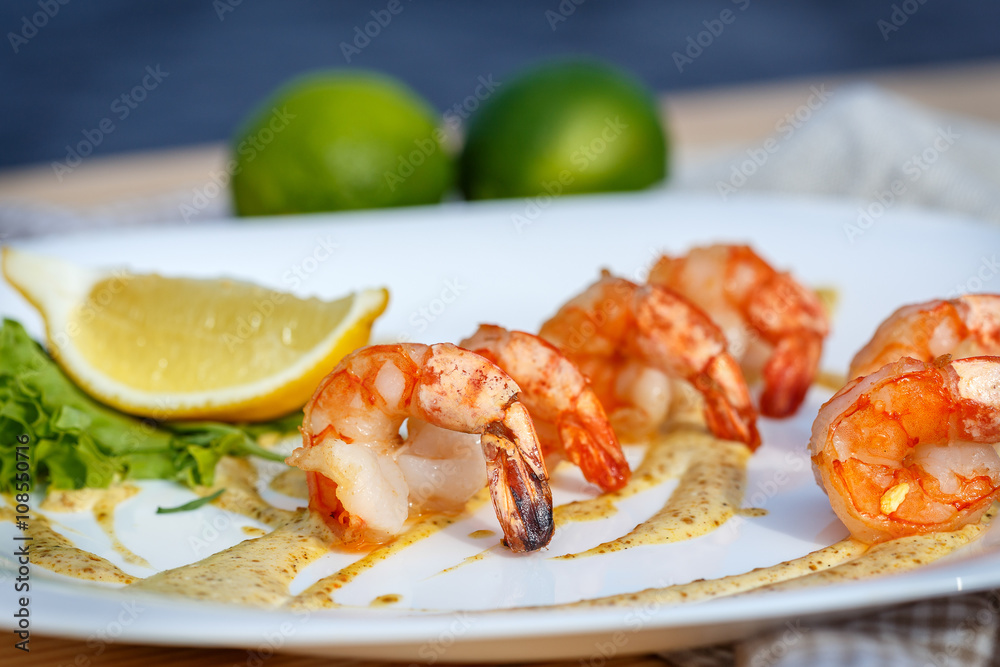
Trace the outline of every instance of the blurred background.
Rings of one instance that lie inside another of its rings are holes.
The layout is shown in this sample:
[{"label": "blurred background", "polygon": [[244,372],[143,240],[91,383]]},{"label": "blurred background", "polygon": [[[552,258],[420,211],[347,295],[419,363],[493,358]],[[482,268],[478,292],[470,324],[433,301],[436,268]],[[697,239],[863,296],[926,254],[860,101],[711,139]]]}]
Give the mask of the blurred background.
[{"label": "blurred background", "polygon": [[[1000,56],[1000,3],[984,0],[813,0],[793,4],[752,0],[598,2],[594,0],[513,0],[489,4],[423,0],[400,0],[395,15],[386,11],[390,1],[325,3],[297,0],[263,3],[246,0],[177,0],[167,3],[137,3],[124,0],[5,0],[0,6],[0,23],[5,37],[0,72],[7,93],[0,98],[0,168],[65,159],[68,146],[109,118],[114,126],[93,149],[97,155],[225,140],[251,106],[289,77],[315,68],[354,67],[386,71],[410,84],[442,112],[463,100],[484,76],[500,81],[541,56],[591,53],[633,71],[655,90],[666,93],[791,77],[965,61]],[[692,39],[714,28],[716,32],[702,49]],[[719,32],[719,16],[728,9],[733,20]]]}]

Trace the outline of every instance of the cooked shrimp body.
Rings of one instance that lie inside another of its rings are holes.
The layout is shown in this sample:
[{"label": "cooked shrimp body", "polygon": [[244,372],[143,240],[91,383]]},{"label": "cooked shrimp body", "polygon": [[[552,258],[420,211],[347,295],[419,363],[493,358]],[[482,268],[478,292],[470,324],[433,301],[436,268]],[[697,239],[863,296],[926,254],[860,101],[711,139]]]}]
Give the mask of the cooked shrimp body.
[{"label": "cooked shrimp body", "polygon": [[1000,357],[983,356],[951,361],[945,356],[931,363],[905,357],[866,376],[855,378],[823,405],[813,425],[810,447],[817,479],[828,495],[833,509],[855,538],[871,543],[914,534],[954,530],[979,518],[997,496],[1000,488],[1000,458],[995,447],[1000,440]]},{"label": "cooked shrimp body", "polygon": [[[457,509],[487,481],[507,545],[514,551],[532,551],[547,545],[553,532],[552,503],[546,470],[527,408],[518,399],[518,386],[489,360],[453,345],[400,344],[369,346],[347,356],[321,383],[306,406],[302,429],[303,443],[286,461],[308,472],[311,509],[323,514],[331,528],[348,544],[379,543],[399,534],[413,504],[417,508]],[[441,433],[441,429],[462,434],[479,434],[485,466],[469,450],[467,438]],[[399,430],[407,418],[412,419],[405,444]]]},{"label": "cooked shrimp body", "polygon": [[494,325],[482,325],[472,336],[460,342],[460,346],[487,358],[509,374],[521,389],[520,399],[529,410],[548,462],[566,457],[581,469],[585,478],[605,491],[613,491],[625,485],[630,477],[630,470],[617,438],[599,400],[589,386],[587,380],[571,361],[554,346],[535,335],[518,331],[510,331]]},{"label": "cooked shrimp body", "polygon": [[650,272],[649,282],[675,290],[705,310],[723,330],[729,343],[729,352],[739,360],[747,378],[763,377],[763,387],[759,402],[760,414],[771,417],[788,417],[797,411],[817,372],[824,338],[829,332],[828,318],[816,294],[802,286],[789,274],[776,271],[747,245],[715,245],[695,248],[683,257],[662,256]]},{"label": "cooked shrimp body", "polygon": [[[613,414],[623,407],[635,416],[636,406],[646,403],[654,413],[664,402],[651,396],[663,395],[666,386],[658,377],[642,372],[637,366],[650,367],[664,376],[689,381],[704,398],[706,422],[711,432],[721,438],[740,441],[755,449],[761,443],[756,424],[756,417],[743,376],[735,359],[727,353],[725,336],[705,313],[674,291],[658,285],[638,285],[604,272],[600,280],[566,303],[541,329],[540,335],[560,348],[594,383],[595,392]],[[659,426],[658,422],[650,421],[640,425],[647,431]],[[649,395],[638,401],[637,382]],[[623,387],[626,377],[633,383],[630,388]],[[642,419],[633,419],[637,426]]]},{"label": "cooked shrimp body", "polygon": [[889,363],[906,356],[929,362],[945,353],[955,358],[983,355],[1000,354],[1000,295],[990,294],[963,295],[952,300],[936,300],[901,307],[880,324],[871,340],[855,356],[850,365],[850,378],[867,375]]},{"label": "cooked shrimp body", "polygon": [[670,413],[675,393],[672,378],[665,373],[623,354],[618,354],[611,357],[600,355],[580,355],[573,357],[573,361],[590,383],[592,389],[606,411],[615,432],[631,438],[643,438],[665,421]]}]

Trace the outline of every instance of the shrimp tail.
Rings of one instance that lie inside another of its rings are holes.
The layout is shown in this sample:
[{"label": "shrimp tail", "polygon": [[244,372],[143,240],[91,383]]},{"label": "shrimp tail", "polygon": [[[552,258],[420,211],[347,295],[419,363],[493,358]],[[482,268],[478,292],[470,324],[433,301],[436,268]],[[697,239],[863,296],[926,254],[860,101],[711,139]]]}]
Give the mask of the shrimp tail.
[{"label": "shrimp tail", "polygon": [[726,340],[722,332],[703,311],[676,292],[665,287],[647,285],[639,290],[635,314],[638,333],[637,343],[643,355],[663,368],[689,380],[704,398],[706,423],[710,431],[718,437],[743,442],[754,451],[761,442],[756,425],[756,412],[751,403],[748,389],[739,364],[727,351]]},{"label": "shrimp tail", "polygon": [[794,414],[803,400],[812,382],[822,349],[822,336],[805,334],[798,336],[781,338],[763,369],[764,387],[760,397],[760,412],[765,416],[775,418],[783,418]]},{"label": "shrimp tail", "polygon": [[576,402],[575,409],[565,413],[560,417],[557,427],[568,458],[580,468],[586,480],[595,484],[606,492],[618,490],[628,482],[631,472],[615,434],[594,392],[588,390],[582,393]]},{"label": "shrimp tail", "polygon": [[756,412],[752,406],[741,369],[733,357],[727,354],[720,354],[713,358],[706,369],[705,373],[694,379],[694,385],[704,398],[706,423],[710,431],[719,437],[744,443],[753,451],[762,443],[756,423]]},{"label": "shrimp tail", "polygon": [[512,550],[518,552],[535,551],[547,545],[551,539],[554,528],[551,493],[547,480],[548,476],[544,464],[535,447],[528,444],[535,442],[534,429],[526,407],[519,403],[510,403],[503,420],[490,423],[482,434],[481,442],[487,464],[489,486],[494,506],[504,533],[504,543]]}]

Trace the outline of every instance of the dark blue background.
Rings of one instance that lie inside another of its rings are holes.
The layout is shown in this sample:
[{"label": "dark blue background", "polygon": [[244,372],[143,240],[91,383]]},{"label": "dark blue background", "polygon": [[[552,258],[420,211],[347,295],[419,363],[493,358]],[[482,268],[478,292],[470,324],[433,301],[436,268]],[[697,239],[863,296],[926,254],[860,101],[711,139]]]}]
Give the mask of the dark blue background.
[{"label": "dark blue background", "polygon": [[[499,82],[530,61],[555,54],[592,54],[628,67],[659,92],[799,75],[1000,56],[1000,4],[994,0],[895,0],[817,0],[779,3],[750,0],[601,2],[588,0],[577,6],[562,0],[576,11],[552,28],[545,11],[559,12],[560,0],[478,2],[401,0],[402,11],[352,60],[350,66],[382,70],[402,78],[442,111],[473,92],[479,76],[493,75]],[[348,66],[339,44],[353,40],[355,29],[372,20],[369,11],[385,9],[389,0],[365,3],[243,0],[220,18],[218,7],[233,0],[171,0],[157,4],[124,0],[70,1],[42,0],[59,11],[14,53],[9,33],[21,33],[24,19],[40,12],[39,1],[4,0],[0,5],[0,27],[5,38],[0,46],[0,166],[66,158],[66,144],[74,144],[107,117],[115,126],[94,152],[99,154],[227,139],[241,116],[284,79],[312,68]],[[682,73],[672,57],[726,8],[736,17]],[[169,75],[122,121],[110,108],[115,99],[142,82],[146,66],[158,66]],[[890,20],[895,6],[915,10],[903,25],[885,39],[877,21]]]}]

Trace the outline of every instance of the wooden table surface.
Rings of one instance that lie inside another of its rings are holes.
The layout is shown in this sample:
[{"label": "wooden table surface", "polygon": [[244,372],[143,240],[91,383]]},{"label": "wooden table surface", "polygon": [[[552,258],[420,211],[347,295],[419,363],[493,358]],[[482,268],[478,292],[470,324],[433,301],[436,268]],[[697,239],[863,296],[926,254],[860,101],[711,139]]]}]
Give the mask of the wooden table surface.
[{"label": "wooden table surface", "polygon": [[[820,76],[776,83],[731,87],[674,94],[663,100],[680,161],[697,153],[744,142],[756,141],[773,133],[778,122],[806,101],[814,87],[834,88],[859,81],[872,82],[909,97],[928,106],[1000,123],[1000,62],[992,61],[928,68],[874,72],[847,76]],[[85,212],[128,199],[148,197],[199,187],[209,181],[211,172],[220,170],[226,158],[223,145],[207,145],[178,149],[90,159],[60,183],[48,165],[0,171],[0,199],[63,206]],[[250,656],[245,650],[230,649],[172,648],[115,644],[98,649],[84,641],[32,635],[29,654],[14,651],[10,638],[0,650],[0,662],[6,665],[62,665],[91,666],[184,664],[189,665],[246,665]],[[277,655],[263,663],[273,667],[301,667],[332,664],[364,667],[375,663]],[[606,667],[654,667],[665,663],[647,655],[608,661]]]}]

